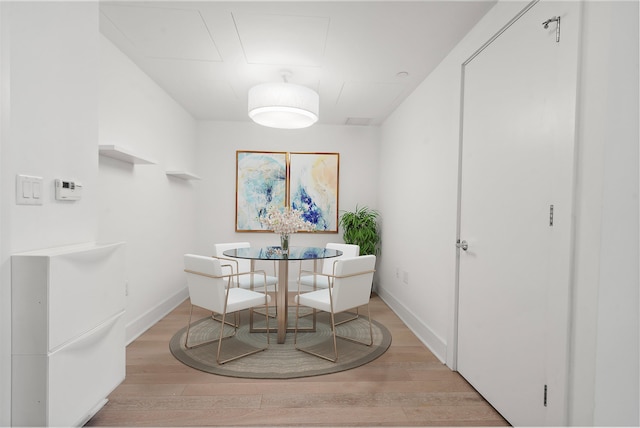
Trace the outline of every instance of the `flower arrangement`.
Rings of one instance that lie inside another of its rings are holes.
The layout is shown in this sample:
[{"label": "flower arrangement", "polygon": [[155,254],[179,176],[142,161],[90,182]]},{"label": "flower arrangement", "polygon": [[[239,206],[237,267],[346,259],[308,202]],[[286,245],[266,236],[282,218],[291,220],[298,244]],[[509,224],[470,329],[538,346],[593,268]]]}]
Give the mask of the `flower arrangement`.
[{"label": "flower arrangement", "polygon": [[301,231],[311,231],[315,230],[315,226],[310,222],[304,220],[302,211],[296,209],[292,209],[288,207],[283,210],[281,210],[273,206],[269,206],[266,215],[261,218],[261,222],[275,233],[282,235],[287,235]]},{"label": "flower arrangement", "polygon": [[310,222],[303,219],[303,213],[299,210],[286,207],[283,211],[271,205],[267,210],[266,215],[260,219],[261,223],[281,236],[281,245],[280,250],[282,254],[288,254],[289,248],[289,235],[301,231],[311,231],[315,230],[315,225]]}]

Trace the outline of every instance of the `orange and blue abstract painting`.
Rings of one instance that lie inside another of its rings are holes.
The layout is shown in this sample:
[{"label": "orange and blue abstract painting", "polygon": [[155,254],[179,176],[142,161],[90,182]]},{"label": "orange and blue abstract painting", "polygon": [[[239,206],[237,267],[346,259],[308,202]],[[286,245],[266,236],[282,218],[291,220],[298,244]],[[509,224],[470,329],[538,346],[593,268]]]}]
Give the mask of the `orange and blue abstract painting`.
[{"label": "orange and blue abstract painting", "polygon": [[338,209],[339,153],[290,153],[290,185],[290,207],[302,211],[304,220],[308,221],[315,225],[317,232],[338,232]]}]

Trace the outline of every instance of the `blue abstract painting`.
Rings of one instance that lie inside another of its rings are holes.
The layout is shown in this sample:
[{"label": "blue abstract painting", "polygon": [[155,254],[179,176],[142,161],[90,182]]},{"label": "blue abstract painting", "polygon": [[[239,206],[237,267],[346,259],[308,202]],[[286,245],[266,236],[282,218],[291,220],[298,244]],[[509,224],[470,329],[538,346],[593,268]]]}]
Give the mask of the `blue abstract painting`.
[{"label": "blue abstract painting", "polygon": [[236,231],[267,231],[259,219],[266,213],[267,206],[286,207],[287,154],[282,152],[261,152],[237,151],[236,211]]}]

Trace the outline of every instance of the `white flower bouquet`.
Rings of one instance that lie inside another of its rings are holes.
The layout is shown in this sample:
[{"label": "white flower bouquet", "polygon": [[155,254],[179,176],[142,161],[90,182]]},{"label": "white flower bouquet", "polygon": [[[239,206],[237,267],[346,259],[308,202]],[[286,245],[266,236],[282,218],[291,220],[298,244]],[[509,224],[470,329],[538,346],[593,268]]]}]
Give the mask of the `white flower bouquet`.
[{"label": "white flower bouquet", "polygon": [[302,211],[287,207],[281,210],[273,206],[269,206],[266,215],[259,220],[267,227],[274,232],[281,235],[287,235],[301,231],[311,231],[315,230],[315,225],[308,221],[304,220]]}]

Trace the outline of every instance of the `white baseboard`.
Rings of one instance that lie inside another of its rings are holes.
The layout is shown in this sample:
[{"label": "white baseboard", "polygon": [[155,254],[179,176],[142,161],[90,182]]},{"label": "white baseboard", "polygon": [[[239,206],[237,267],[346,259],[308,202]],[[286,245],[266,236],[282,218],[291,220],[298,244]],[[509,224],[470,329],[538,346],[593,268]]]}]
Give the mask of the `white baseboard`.
[{"label": "white baseboard", "polygon": [[131,322],[126,327],[126,344],[128,345],[132,342],[183,302],[188,298],[188,290],[186,287],[174,295],[168,298],[152,309]]},{"label": "white baseboard", "polygon": [[377,293],[380,297],[407,326],[430,351],[444,364],[446,364],[446,355],[447,347],[446,342],[439,337],[425,324],[394,297],[390,293],[386,292],[383,288],[379,287]]}]

